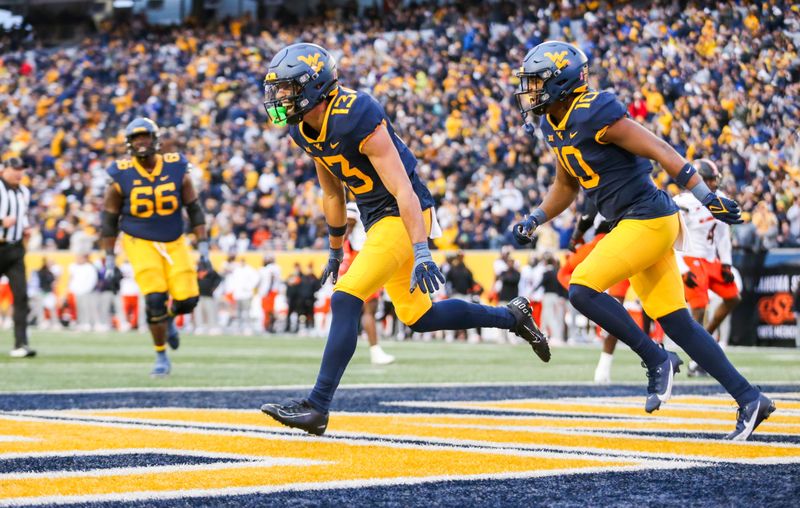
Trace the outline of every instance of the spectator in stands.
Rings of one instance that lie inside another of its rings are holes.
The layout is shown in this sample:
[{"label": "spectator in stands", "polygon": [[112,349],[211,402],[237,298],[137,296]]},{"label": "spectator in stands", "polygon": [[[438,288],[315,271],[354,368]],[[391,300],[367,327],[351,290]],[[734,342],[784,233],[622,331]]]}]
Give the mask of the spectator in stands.
[{"label": "spectator in stands", "polygon": [[[123,155],[125,148],[119,129],[135,114],[148,114],[165,126],[164,145],[178,144],[192,161],[216,241],[224,248],[281,250],[324,244],[316,208],[307,206],[319,193],[313,182],[314,167],[296,155],[281,128],[262,128],[264,112],[251,106],[261,100],[260,76],[265,56],[295,39],[339,40],[342,78],[374,92],[419,159],[421,176],[430,182],[440,209],[450,213],[448,237],[455,247],[471,248],[506,242],[515,207],[497,214],[491,190],[515,188],[531,203],[543,192],[554,172],[554,156],[525,135],[513,119],[514,106],[505,91],[516,86],[512,65],[530,44],[545,39],[567,39],[586,49],[592,59],[590,75],[595,88],[614,88],[629,107],[632,116],[663,135],[688,158],[713,157],[734,185],[734,192],[756,181],[755,203],[800,176],[795,100],[800,86],[800,65],[796,57],[800,14],[793,4],[779,0],[744,8],[734,1],[702,6],[675,4],[633,4],[607,9],[588,1],[559,12],[564,23],[535,23],[554,9],[549,3],[476,2],[471,5],[412,6],[382,18],[304,19],[302,26],[244,23],[238,36],[230,29],[176,27],[138,35],[138,28],[123,24],[84,40],[79,48],[38,49],[36,40],[5,55],[0,101],[11,106],[0,113],[0,140],[23,153],[31,169],[32,217],[44,244],[51,240],[61,248],[94,240],[108,157]],[[109,55],[109,59],[93,59],[90,72],[74,54]],[[360,36],[393,29],[392,42]],[[418,31],[434,25],[429,20],[438,19],[437,31]],[[662,185],[669,183],[659,171],[655,176]],[[93,107],[110,96],[108,107]]]},{"label": "spectator in stands", "polygon": [[90,331],[95,323],[93,321],[95,314],[94,306],[96,305],[96,300],[93,296],[98,280],[98,273],[96,268],[93,264],[89,262],[88,255],[83,253],[76,256],[76,261],[69,266],[68,271],[69,276],[68,289],[69,293],[73,296],[76,308],[77,330],[84,332]]},{"label": "spectator in stands", "polygon": [[195,333],[202,334],[206,333],[212,335],[216,335],[220,333],[219,325],[219,315],[216,295],[220,292],[218,289],[222,282],[222,277],[212,267],[207,270],[198,271],[198,282],[200,298],[197,306],[193,314],[193,318],[195,325]]},{"label": "spectator in stands", "polygon": [[41,268],[36,271],[40,294],[39,296],[40,300],[38,307],[38,312],[35,314],[39,327],[45,329],[58,327],[57,298],[55,292],[55,285],[61,274],[61,268],[57,265],[53,263],[51,259],[44,257]]},{"label": "spectator in stands", "polygon": [[314,273],[314,268],[313,263],[309,263],[307,269],[306,273],[302,274],[298,290],[298,318],[303,318],[305,323],[306,330],[314,330],[314,314],[315,294],[321,287],[319,278]]},{"label": "spectator in stands", "polygon": [[[464,251],[459,251],[448,259],[447,267],[443,271],[446,282],[446,291],[449,298],[454,298],[469,301],[474,301],[474,295],[480,297],[481,289],[474,279],[472,271],[468,268],[464,262]],[[457,339],[467,339],[468,330],[454,330],[454,337]],[[476,340],[480,333],[480,329],[476,329]]]},{"label": "spectator in stands", "polygon": [[140,309],[144,309],[140,304],[140,292],[134,278],[133,269],[130,262],[126,261],[119,267],[121,278],[120,283],[119,296],[116,306],[119,310],[117,315],[118,323],[118,328],[121,332],[140,328],[140,320],[145,317],[140,315]]},{"label": "spectator in stands", "polygon": [[541,278],[540,286],[544,292],[542,302],[542,331],[547,334],[552,344],[565,343],[565,332],[566,325],[565,320],[567,299],[565,290],[558,280],[559,261],[551,254],[546,254],[543,259],[545,270]]},{"label": "spectator in stands", "polygon": [[275,300],[282,285],[280,268],[275,261],[274,255],[270,254],[265,254],[263,260],[263,266],[259,272],[259,281],[257,293],[260,298],[261,307],[263,315],[262,325],[262,329],[271,333],[274,331],[275,312]]},{"label": "spectator in stands", "polygon": [[258,274],[255,269],[248,265],[242,256],[236,256],[226,280],[227,291],[232,295],[234,307],[231,325],[232,330],[247,335],[252,334],[253,330],[250,317],[250,310],[253,302],[254,292],[258,283]]},{"label": "spectator in stands", "polygon": [[[93,306],[94,314],[94,331],[105,332],[111,329],[111,317],[116,306],[115,295],[119,293],[120,286],[120,282],[119,278],[106,278],[105,273],[106,271],[105,258],[102,257],[94,264],[98,274],[98,279],[94,293],[95,303]],[[112,269],[117,270],[114,266]]]},{"label": "spectator in stands", "polygon": [[[303,274],[299,263],[294,263],[293,272],[285,282],[286,288],[286,296],[288,308],[287,313],[285,330],[286,334],[290,332],[295,333],[299,330],[300,313],[302,312],[301,293],[300,287],[302,282]],[[295,326],[292,328],[292,316],[295,316]]]}]

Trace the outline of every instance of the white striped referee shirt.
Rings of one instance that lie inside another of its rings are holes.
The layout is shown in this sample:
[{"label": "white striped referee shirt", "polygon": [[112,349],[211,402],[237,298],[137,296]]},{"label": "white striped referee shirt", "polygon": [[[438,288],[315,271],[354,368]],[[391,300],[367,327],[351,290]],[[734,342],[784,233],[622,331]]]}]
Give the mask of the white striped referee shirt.
[{"label": "white striped referee shirt", "polygon": [[[24,229],[29,226],[28,211],[30,200],[30,191],[26,186],[20,185],[16,188],[12,188],[0,177],[0,242],[13,243],[22,241]],[[7,217],[16,217],[16,223],[12,226],[7,228],[3,226],[2,221]]]}]

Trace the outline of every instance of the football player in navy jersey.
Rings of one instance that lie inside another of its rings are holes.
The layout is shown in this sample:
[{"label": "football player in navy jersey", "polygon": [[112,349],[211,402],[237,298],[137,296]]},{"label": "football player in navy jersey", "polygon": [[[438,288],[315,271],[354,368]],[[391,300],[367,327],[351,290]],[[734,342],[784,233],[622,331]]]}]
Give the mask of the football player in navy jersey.
[{"label": "football player in navy jersey", "polygon": [[[543,361],[550,361],[548,342],[532,321],[530,303],[524,298],[517,298],[504,307],[490,307],[454,300],[432,303],[428,293],[435,291],[444,280],[428,249],[428,239],[435,224],[432,196],[416,172],[417,160],[395,132],[382,106],[371,95],[339,86],[335,60],[324,48],[313,44],[300,43],[283,48],[271,61],[265,81],[265,107],[271,121],[278,125],[289,124],[289,136],[314,160],[323,195],[323,207],[328,226],[330,245],[329,261],[322,275],[323,284],[329,275],[336,286],[331,300],[332,322],[317,381],[308,398],[283,404],[269,403],[262,406],[262,411],[285,425],[322,435],[327,427],[329,405],[356,346],[358,325],[364,300],[384,286],[393,301],[399,319],[418,332],[476,327],[497,327],[511,330],[524,338]],[[354,194],[368,239],[347,272],[337,281],[346,226],[345,187]]]},{"label": "football player in navy jersey", "polygon": [[716,218],[728,223],[741,223],[738,204],[712,192],[689,162],[665,142],[627,116],[626,109],[612,93],[590,90],[587,83],[588,60],[580,50],[565,42],[547,41],[528,51],[518,75],[521,83],[515,97],[529,133],[536,129],[528,115],[541,115],[540,130],[557,159],[555,181],[538,207],[514,228],[515,237],[522,243],[529,242],[536,228],[563,212],[572,202],[581,188],[614,227],[573,272],[569,289],[570,302],[582,313],[627,344],[642,358],[649,380],[645,410],[651,413],[670,398],[677,358],[657,346],[635,323],[621,304],[604,291],[618,282],[629,279],[647,314],[658,320],[665,332],[732,395],[739,405],[736,428],[725,439],[746,440],[757,426],[775,410],[775,404],[739,374],[713,339],[690,315],[686,305],[681,277],[673,250],[681,235],[678,208],[669,195],[655,186],[650,176],[653,159],[681,186],[690,190]]},{"label": "football player in navy jersey", "polygon": [[[206,236],[205,217],[188,171],[190,166],[187,160],[178,153],[158,153],[159,129],[155,122],[147,118],[139,117],[129,123],[125,133],[130,159],[117,160],[107,169],[112,181],[106,192],[101,221],[101,242],[106,254],[106,267],[115,267],[114,249],[119,230],[123,233],[122,242],[125,253],[134,270],[134,277],[145,300],[145,310],[156,353],[156,361],[151,373],[151,377],[164,377],[170,374],[171,364],[166,353],[166,343],[176,350],[179,346],[179,335],[173,319],[175,315],[191,313],[198,301],[199,293],[197,275],[185,237],[182,210],[186,209],[192,229],[198,240],[201,264],[208,265],[208,244]],[[108,269],[105,273],[112,274],[116,270]]]}]

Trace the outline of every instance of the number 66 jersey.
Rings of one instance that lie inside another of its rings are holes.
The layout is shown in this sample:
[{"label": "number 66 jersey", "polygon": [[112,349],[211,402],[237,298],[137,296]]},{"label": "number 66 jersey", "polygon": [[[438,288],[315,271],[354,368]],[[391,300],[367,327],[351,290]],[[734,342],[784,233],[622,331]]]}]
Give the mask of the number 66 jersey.
[{"label": "number 66 jersey", "polygon": [[120,212],[120,227],[123,232],[136,238],[160,242],[170,242],[179,238],[183,233],[184,226],[182,212],[182,184],[189,165],[188,161],[181,155],[176,153],[156,154],[156,165],[151,173],[141,166],[135,158],[114,161],[107,171],[120,192],[123,200]]},{"label": "number 66 jersey", "polygon": [[618,101],[613,93],[608,92],[586,91],[576,98],[560,123],[556,126],[548,114],[543,116],[540,126],[546,140],[563,168],[578,180],[589,198],[595,202],[600,213],[614,224],[623,219],[652,219],[674,214],[679,210],[668,194],[656,187],[651,178],[652,165],[649,160],[631,153],[602,139],[608,127],[627,114],[626,108]]},{"label": "number 66 jersey", "polygon": [[299,146],[320,165],[324,167],[344,183],[355,197],[364,226],[367,231],[382,218],[389,216],[399,216],[399,209],[395,198],[385,187],[368,157],[361,152],[363,146],[380,125],[385,125],[403,164],[423,211],[433,206],[434,202],[430,193],[415,171],[417,162],[412,152],[396,134],[380,103],[367,94],[339,86],[331,94],[320,132],[316,132],[304,122],[297,125],[290,125],[289,133],[295,143]]}]

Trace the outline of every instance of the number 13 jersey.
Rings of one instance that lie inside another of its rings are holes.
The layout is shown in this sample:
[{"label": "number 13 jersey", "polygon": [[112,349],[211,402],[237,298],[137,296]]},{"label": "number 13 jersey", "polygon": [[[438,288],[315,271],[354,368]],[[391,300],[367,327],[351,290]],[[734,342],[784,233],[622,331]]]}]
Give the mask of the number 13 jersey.
[{"label": "number 13 jersey", "polygon": [[159,242],[170,242],[179,238],[183,233],[184,226],[182,215],[182,184],[189,165],[188,161],[181,155],[176,153],[156,154],[156,165],[152,172],[145,170],[135,158],[118,160],[111,164],[107,171],[121,195],[123,200],[120,216],[120,227],[123,232],[137,238]]},{"label": "number 13 jersey", "polygon": [[610,125],[627,115],[626,108],[618,101],[613,93],[589,91],[578,96],[559,124],[555,124],[549,115],[544,115],[540,124],[544,137],[564,169],[578,180],[589,198],[594,201],[601,215],[613,223],[623,219],[650,219],[667,216],[677,212],[678,208],[667,193],[657,188],[651,178],[652,164],[648,159],[635,155],[620,147],[600,140]]},{"label": "number 13 jersey", "polygon": [[400,215],[396,199],[386,188],[368,157],[361,152],[363,145],[381,124],[385,125],[423,210],[430,208],[434,203],[432,196],[416,172],[417,160],[411,151],[396,134],[382,106],[368,94],[339,86],[331,95],[320,132],[315,131],[303,122],[297,125],[290,125],[289,132],[292,139],[316,161],[344,183],[354,195],[366,231],[383,217]]}]

